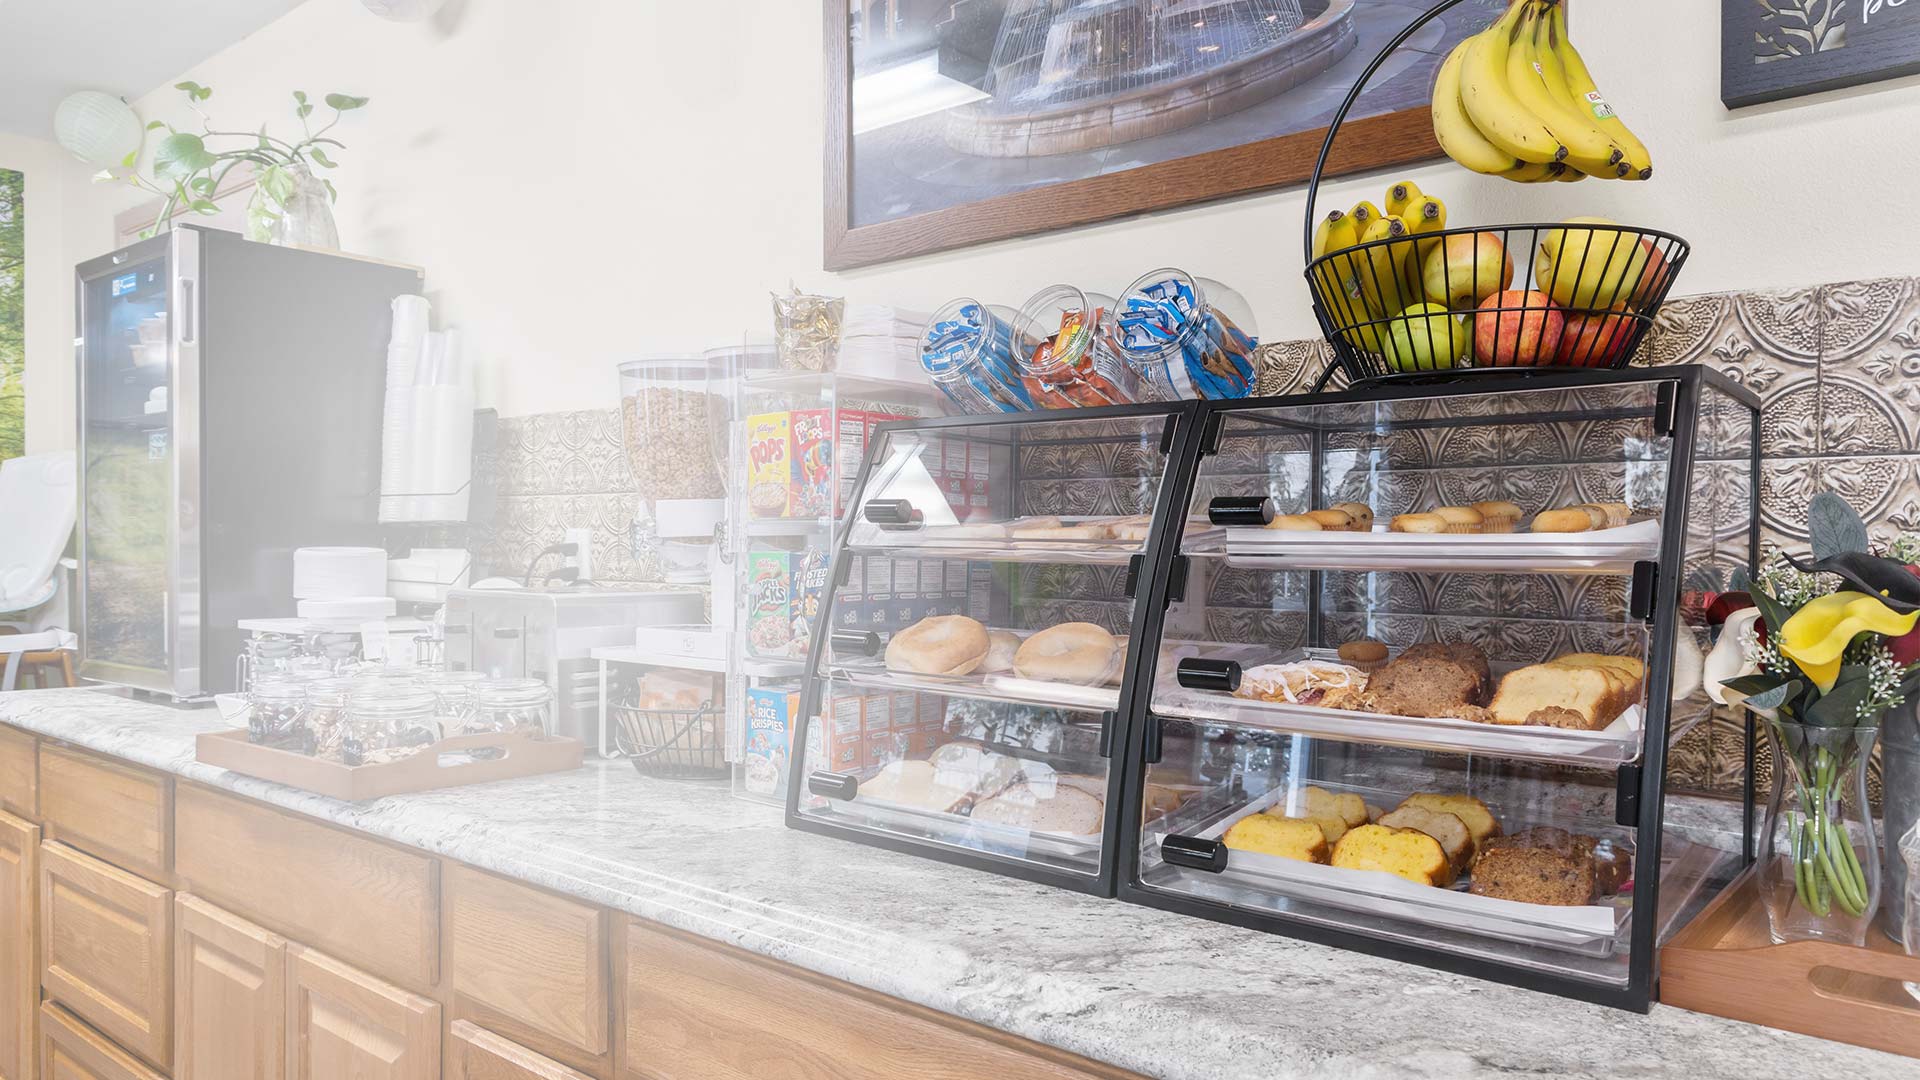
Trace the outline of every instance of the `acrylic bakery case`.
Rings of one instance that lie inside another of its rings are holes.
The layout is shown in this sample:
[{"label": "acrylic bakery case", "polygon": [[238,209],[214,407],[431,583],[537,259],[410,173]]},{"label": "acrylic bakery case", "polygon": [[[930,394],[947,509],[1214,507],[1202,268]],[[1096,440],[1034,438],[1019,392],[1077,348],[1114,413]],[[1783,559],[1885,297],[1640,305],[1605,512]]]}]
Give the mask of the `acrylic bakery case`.
[{"label": "acrylic bakery case", "polygon": [[1127,769],[1139,799],[1127,817],[1119,891],[1125,899],[1633,1009],[1649,1006],[1658,940],[1730,878],[1746,857],[1752,803],[1665,800],[1666,748],[1710,711],[1699,668],[1712,636],[1708,601],[1756,562],[1758,403],[1748,391],[1701,367],[1470,376],[1342,393],[1210,403],[1203,408],[1181,516],[1205,520],[1167,545],[1168,600],[1157,648],[1135,679],[1148,703]]},{"label": "acrylic bakery case", "polygon": [[[898,421],[877,428],[835,539],[823,616],[817,625],[789,760],[788,821],[792,826],[1084,891],[1112,896],[1122,798],[1116,762],[1138,720],[1129,658],[1152,648],[1164,581],[1147,570],[1164,561],[1176,494],[1170,482],[1194,440],[1195,405],[1183,403]],[[760,738],[761,726],[750,717],[748,739]]]}]

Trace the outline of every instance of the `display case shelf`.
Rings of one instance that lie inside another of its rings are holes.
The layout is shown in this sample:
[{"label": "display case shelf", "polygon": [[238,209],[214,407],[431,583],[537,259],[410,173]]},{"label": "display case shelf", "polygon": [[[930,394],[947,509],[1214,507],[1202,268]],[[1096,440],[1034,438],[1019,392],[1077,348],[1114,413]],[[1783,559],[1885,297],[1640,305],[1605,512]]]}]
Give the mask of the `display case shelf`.
[{"label": "display case shelf", "polygon": [[1379,572],[1539,574],[1633,574],[1636,564],[1658,558],[1661,530],[1657,521],[1643,520],[1617,528],[1570,534],[1516,532],[1512,534],[1463,536],[1398,533],[1382,530],[1364,533],[1306,532],[1230,527],[1202,537],[1189,537],[1187,554],[1223,558],[1230,566],[1258,570],[1335,570]]},{"label": "display case shelf", "polygon": [[827,668],[829,677],[855,687],[883,690],[917,691],[1018,705],[1110,713],[1118,708],[1120,693],[1117,686],[1091,686],[1024,678],[1010,673],[954,676],[888,670],[881,664],[859,665],[834,663]]}]

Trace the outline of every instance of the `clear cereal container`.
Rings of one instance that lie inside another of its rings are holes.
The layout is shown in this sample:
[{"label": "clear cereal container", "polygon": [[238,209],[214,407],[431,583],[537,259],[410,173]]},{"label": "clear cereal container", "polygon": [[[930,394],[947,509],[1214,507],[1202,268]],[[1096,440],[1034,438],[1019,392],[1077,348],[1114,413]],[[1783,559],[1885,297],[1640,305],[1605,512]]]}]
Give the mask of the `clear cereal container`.
[{"label": "clear cereal container", "polygon": [[629,464],[641,500],[720,500],[726,495],[719,464],[728,407],[724,396],[714,384],[714,372],[702,356],[668,356],[628,361],[619,366],[623,427]]},{"label": "clear cereal container", "polygon": [[341,758],[348,765],[374,764],[398,760],[428,747],[439,738],[435,715],[437,703],[432,691],[411,679],[378,678],[356,682],[350,695],[346,731],[343,737]]},{"label": "clear cereal container", "polygon": [[1130,404],[1139,400],[1139,374],[1113,353],[1108,338],[1114,301],[1103,295],[1085,292],[1071,285],[1059,284],[1040,290],[1023,305],[1014,323],[1014,345],[1023,383],[1035,404],[1045,408],[1091,407]]},{"label": "clear cereal container", "polygon": [[1216,281],[1195,277],[1179,269],[1161,268],[1139,277],[1121,296],[1109,325],[1114,351],[1139,374],[1145,400],[1238,399],[1251,395],[1256,375],[1254,356],[1257,340],[1251,308],[1240,294]]},{"label": "clear cereal container", "polygon": [[950,301],[935,312],[922,335],[920,361],[931,381],[961,413],[986,414],[1030,411],[1036,407],[1021,377],[1015,357],[1011,324],[1015,314],[965,297]]},{"label": "clear cereal container", "polygon": [[488,679],[474,684],[474,716],[467,730],[471,733],[499,732],[504,733],[520,732],[536,735],[546,735],[552,732],[552,696],[549,686],[541,680],[526,678]]}]

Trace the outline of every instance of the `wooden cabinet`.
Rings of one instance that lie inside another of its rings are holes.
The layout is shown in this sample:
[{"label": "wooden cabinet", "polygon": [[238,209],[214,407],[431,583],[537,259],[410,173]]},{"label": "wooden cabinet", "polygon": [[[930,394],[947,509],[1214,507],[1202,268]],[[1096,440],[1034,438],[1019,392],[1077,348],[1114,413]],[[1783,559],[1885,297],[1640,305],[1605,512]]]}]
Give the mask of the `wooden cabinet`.
[{"label": "wooden cabinet", "polygon": [[193,896],[182,894],[175,899],[174,1080],[282,1080],[286,1064],[286,940]]},{"label": "wooden cabinet", "polygon": [[439,978],[439,863],[434,858],[349,833],[255,803],[183,784],[176,797],[176,878],[181,887],[301,943],[316,946],[363,969],[414,990],[432,990]]},{"label": "wooden cabinet", "polygon": [[171,1037],[171,891],[58,843],[41,843],[40,888],[41,983],[45,995],[147,1062],[165,1070],[169,1065]]},{"label": "wooden cabinet", "polygon": [[60,745],[46,744],[39,749],[39,803],[46,839],[64,842],[97,858],[154,880],[167,880],[171,867],[172,778]]},{"label": "wooden cabinet", "polygon": [[32,734],[0,725],[0,808],[30,820],[39,817],[37,791],[37,740]]},{"label": "wooden cabinet", "polygon": [[918,1080],[1083,1080],[1132,1076],[1079,1057],[716,944],[633,919],[627,926],[624,1076],[649,1080],[745,1080],[776,1075],[786,1080],[889,1080],[910,1075]]},{"label": "wooden cabinet", "polygon": [[37,919],[39,827],[8,813],[0,813],[0,1080],[28,1080],[34,1075],[35,1035],[39,1001],[39,962],[37,952]]},{"label": "wooden cabinet", "polygon": [[38,1066],[42,1080],[166,1080],[161,1074],[152,1070],[54,1004],[46,1003],[41,1011]]},{"label": "wooden cabinet", "polygon": [[448,1040],[448,1057],[445,1080],[592,1080],[587,1076],[464,1020],[457,1020],[450,1025]]},{"label": "wooden cabinet", "polygon": [[445,930],[450,1016],[474,1020],[539,1052],[579,1068],[603,1074],[611,1073],[611,982],[607,911],[452,863],[444,869]]},{"label": "wooden cabinet", "polygon": [[288,1041],[287,1080],[439,1080],[441,1073],[440,1007],[436,1003],[383,982],[309,948],[295,945],[288,947],[288,992],[286,1028]]}]

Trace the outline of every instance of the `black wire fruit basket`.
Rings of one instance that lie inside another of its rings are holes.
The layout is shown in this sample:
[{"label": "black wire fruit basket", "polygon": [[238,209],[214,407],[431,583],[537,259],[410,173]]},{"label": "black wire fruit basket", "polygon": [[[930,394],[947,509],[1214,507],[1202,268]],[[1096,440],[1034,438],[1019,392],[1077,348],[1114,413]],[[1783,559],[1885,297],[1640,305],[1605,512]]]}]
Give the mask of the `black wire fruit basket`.
[{"label": "black wire fruit basket", "polygon": [[709,702],[696,709],[642,708],[627,700],[608,704],[614,721],[614,744],[640,774],[667,779],[711,779],[725,777],[729,770],[724,758],[725,718],[722,710]]},{"label": "black wire fruit basket", "polygon": [[1335,137],[1368,81],[1391,55],[1420,28],[1463,0],[1443,0],[1403,29],[1368,65],[1333,116],[1307,188],[1305,234],[1306,275],[1316,317],[1336,358],[1315,386],[1321,389],[1341,370],[1350,384],[1383,379],[1445,379],[1461,373],[1496,369],[1503,372],[1626,367],[1652,326],[1691,250],[1687,241],[1671,233],[1578,217],[1566,222],[1403,231],[1315,256],[1315,234],[1322,224],[1316,200]]}]

